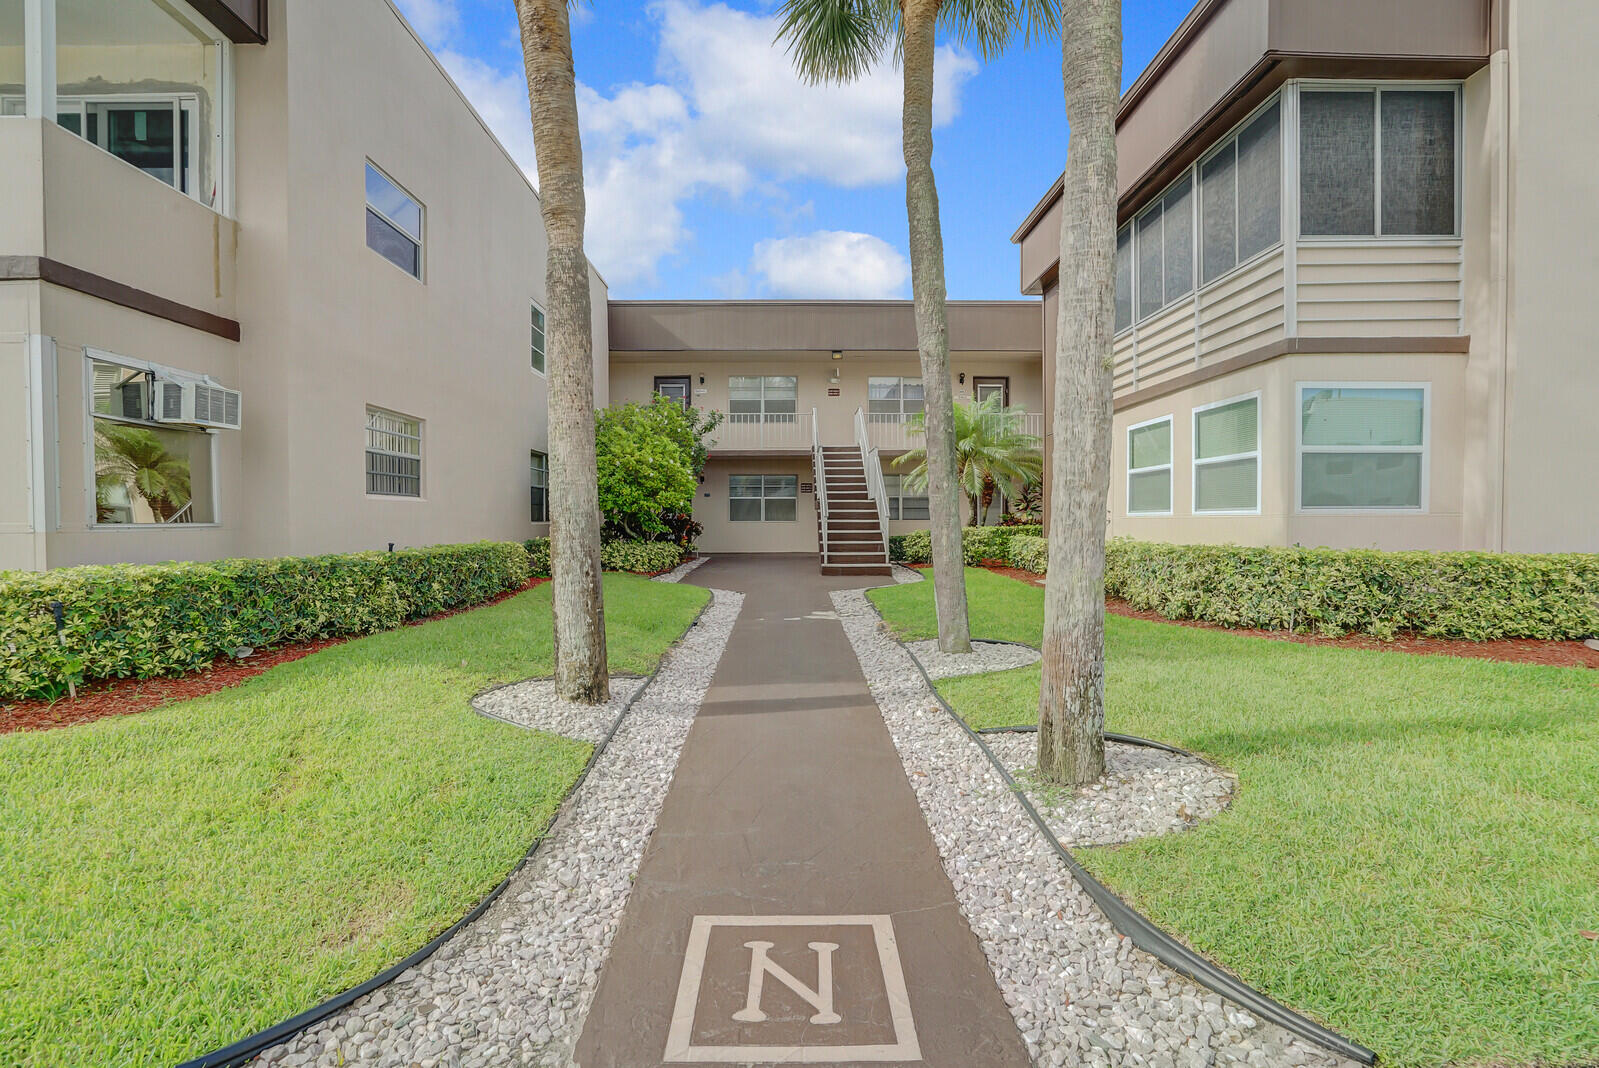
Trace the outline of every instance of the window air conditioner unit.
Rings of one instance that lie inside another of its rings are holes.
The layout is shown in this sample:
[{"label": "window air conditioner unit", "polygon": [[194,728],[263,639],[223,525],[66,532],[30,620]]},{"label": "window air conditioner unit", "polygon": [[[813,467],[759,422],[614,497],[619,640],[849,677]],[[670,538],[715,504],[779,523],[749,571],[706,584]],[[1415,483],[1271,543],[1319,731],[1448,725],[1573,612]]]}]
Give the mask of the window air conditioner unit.
[{"label": "window air conditioner unit", "polygon": [[239,392],[198,381],[184,381],[156,378],[154,394],[154,417],[157,422],[193,425],[216,429],[238,430],[241,424],[242,398]]}]

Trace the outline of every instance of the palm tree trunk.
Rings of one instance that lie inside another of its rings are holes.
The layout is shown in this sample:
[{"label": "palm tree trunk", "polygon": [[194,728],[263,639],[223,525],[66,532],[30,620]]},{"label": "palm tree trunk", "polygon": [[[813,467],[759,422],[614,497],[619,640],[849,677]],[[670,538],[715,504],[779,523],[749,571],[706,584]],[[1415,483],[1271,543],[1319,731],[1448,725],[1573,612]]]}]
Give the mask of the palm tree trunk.
[{"label": "palm tree trunk", "polygon": [[1066,0],[1062,13],[1064,96],[1070,132],[1063,196],[1053,424],[1054,454],[1038,739],[1039,774],[1045,781],[1076,786],[1096,781],[1104,775],[1104,593],[1106,525],[1112,419],[1113,266],[1117,200],[1116,114],[1121,76],[1121,0]]},{"label": "palm tree trunk", "polygon": [[934,80],[935,24],[940,0],[904,0],[902,20],[904,35],[903,151],[907,168],[906,193],[915,316],[926,409],[925,440],[934,586],[940,650],[946,653],[966,653],[971,651],[961,540],[960,494],[956,479],[953,389],[950,381],[944,257],[937,192],[932,165],[932,103]]},{"label": "palm tree trunk", "polygon": [[601,573],[593,385],[594,379],[589,271],[583,243],[586,207],[567,0],[516,0],[528,83],[540,185],[540,201],[549,247],[547,265],[551,565],[557,693],[565,700],[599,704],[610,699]]}]

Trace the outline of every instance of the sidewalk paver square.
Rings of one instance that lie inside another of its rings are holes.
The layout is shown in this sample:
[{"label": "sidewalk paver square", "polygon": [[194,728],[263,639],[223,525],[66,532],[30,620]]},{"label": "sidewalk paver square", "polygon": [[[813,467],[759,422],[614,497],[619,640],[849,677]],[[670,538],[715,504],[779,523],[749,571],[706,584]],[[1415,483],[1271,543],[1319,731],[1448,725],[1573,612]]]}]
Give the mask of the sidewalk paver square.
[{"label": "sidewalk paver square", "polygon": [[921,1059],[891,917],[882,914],[858,916],[696,916],[693,921],[664,1058],[665,1062],[793,1063],[902,1062]]}]

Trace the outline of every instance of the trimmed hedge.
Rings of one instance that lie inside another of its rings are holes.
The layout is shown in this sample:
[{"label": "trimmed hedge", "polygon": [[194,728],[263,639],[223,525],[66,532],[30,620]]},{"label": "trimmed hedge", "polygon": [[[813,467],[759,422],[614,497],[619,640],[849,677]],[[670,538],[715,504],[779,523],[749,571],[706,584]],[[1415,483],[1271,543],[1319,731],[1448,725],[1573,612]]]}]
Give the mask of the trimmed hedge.
[{"label": "trimmed hedge", "polygon": [[[686,554],[683,548],[672,542],[651,542],[612,540],[603,543],[601,549],[601,565],[603,570],[651,574],[669,571],[681,564]],[[536,538],[523,543],[528,555],[531,572],[535,577],[550,577],[550,542],[548,538]]]},{"label": "trimmed hedge", "polygon": [[[86,679],[154,677],[188,672],[235,651],[319,638],[351,636],[391,629],[408,620],[474,604],[527,582],[528,554],[516,543],[486,543],[302,558],[78,567],[38,573],[11,572],[0,575],[0,699],[54,697]],[[50,607],[53,600],[64,604],[64,645],[58,642]]]},{"label": "trimmed hedge", "polygon": [[1515,638],[1570,640],[1599,635],[1599,554],[1536,555],[1457,552],[1450,553],[1183,545],[1116,539],[1107,546],[1106,594],[1172,619],[1190,619],[1240,628],[1320,632],[1331,636],[1356,631],[1387,639],[1402,633],[1479,641]]},{"label": "trimmed hedge", "polygon": [[1010,540],[1006,562],[1012,567],[1042,575],[1047,572],[1048,556],[1048,540],[1041,536],[1019,535]]},{"label": "trimmed hedge", "polygon": [[[963,558],[968,566],[977,566],[987,560],[1008,561],[1008,548],[1012,539],[1018,536],[1042,536],[1042,527],[1037,525],[962,527]],[[894,535],[889,538],[890,561],[909,564],[931,564],[931,536],[929,530],[919,530],[901,535]]]}]

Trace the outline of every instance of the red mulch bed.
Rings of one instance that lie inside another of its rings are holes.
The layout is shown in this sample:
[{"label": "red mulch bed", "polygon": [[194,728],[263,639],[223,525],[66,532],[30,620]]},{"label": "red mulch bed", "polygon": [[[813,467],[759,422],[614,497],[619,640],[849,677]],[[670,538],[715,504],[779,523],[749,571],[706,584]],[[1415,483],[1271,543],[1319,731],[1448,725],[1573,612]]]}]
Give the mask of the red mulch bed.
[{"label": "red mulch bed", "polygon": [[[1213,623],[1189,620],[1171,620],[1154,611],[1135,608],[1124,601],[1107,598],[1106,611],[1124,617],[1222,631],[1238,635],[1307,644],[1401,652],[1419,655],[1441,655],[1550,666],[1599,669],[1599,650],[1590,649],[1582,641],[1559,641],[1520,639],[1477,641],[1433,638],[1411,635],[1385,641],[1366,635],[1354,634],[1337,637],[1256,629],[1229,628]],[[1033,585],[1042,576],[994,562],[984,562],[985,569]]]},{"label": "red mulch bed", "polygon": [[[53,701],[35,700],[0,706],[0,734],[72,726],[107,717],[135,714],[173,702],[207,695],[239,684],[276,666],[297,660],[350,639],[329,637],[258,650],[246,658],[219,657],[208,667],[182,677],[101,680],[80,688],[77,698],[64,698]],[[484,602],[407,622],[404,626],[415,626],[495,604],[549,581],[548,578],[534,578],[524,585],[500,594]]]}]

